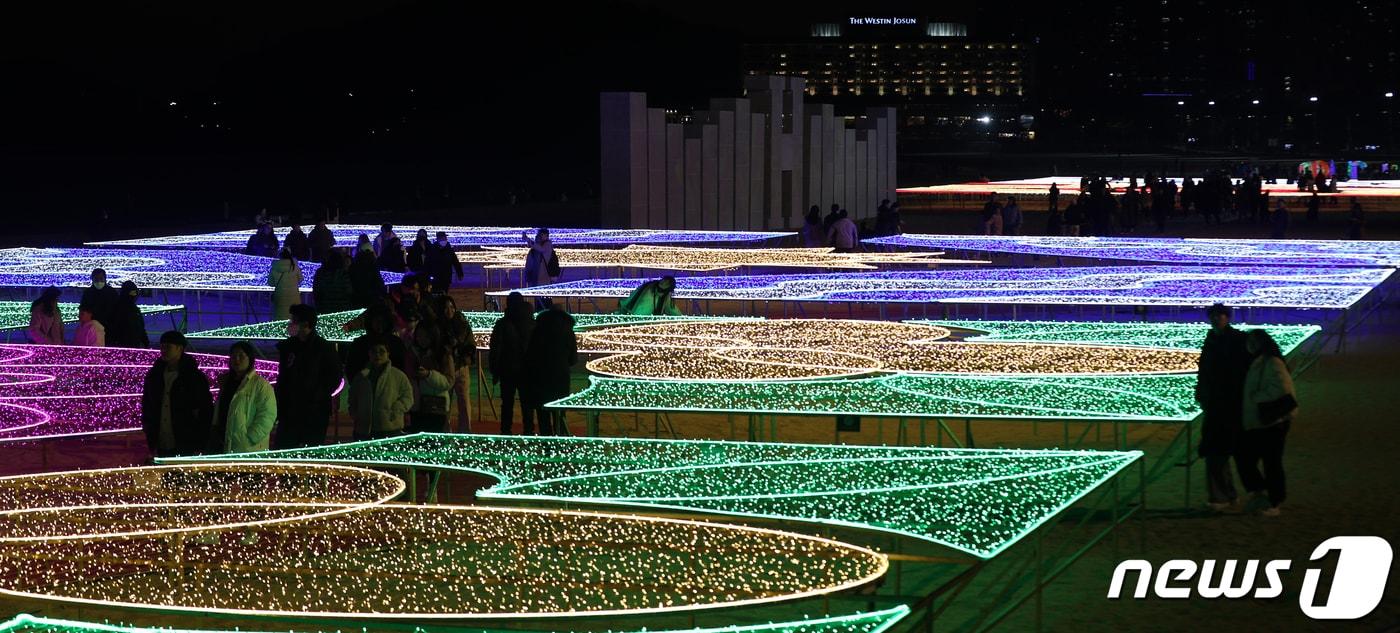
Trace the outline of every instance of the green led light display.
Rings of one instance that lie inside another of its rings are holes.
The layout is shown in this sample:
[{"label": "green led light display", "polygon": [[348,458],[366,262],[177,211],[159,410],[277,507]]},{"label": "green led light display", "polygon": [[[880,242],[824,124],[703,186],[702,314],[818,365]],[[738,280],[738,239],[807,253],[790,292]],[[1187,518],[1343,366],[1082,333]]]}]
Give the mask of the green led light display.
[{"label": "green led light display", "polygon": [[[762,624],[676,630],[672,631],[643,629],[638,631],[616,633],[882,633],[909,613],[908,606],[900,605],[891,608],[863,613]],[[0,633],[238,633],[238,630],[220,629],[184,629],[145,627],[41,617],[28,614],[21,614],[6,622],[0,623]],[[516,629],[478,629],[453,627],[441,630],[456,633],[516,633]],[[298,629],[287,633],[349,633],[340,629],[332,631],[324,629]],[[436,627],[429,626],[415,629],[421,633],[435,633]],[[564,629],[553,633],[567,633]]]},{"label": "green led light display", "polygon": [[[993,342],[1049,342],[1101,345],[1133,345],[1186,350],[1199,350],[1210,327],[1207,323],[1082,322],[1029,321],[930,320],[918,319],[906,322],[954,328],[977,330],[986,334],[965,337],[965,340]],[[1276,340],[1285,354],[1289,353],[1309,337],[1322,330],[1318,325],[1269,325],[1235,324],[1236,328],[1243,330],[1261,328],[1267,330]]]},{"label": "green led light display", "polygon": [[[28,328],[30,317],[31,301],[0,301],[0,331],[23,329]],[[178,312],[185,308],[181,305],[138,305],[143,316],[166,313]],[[59,309],[64,318],[64,323],[74,323],[78,321],[78,313],[79,303],[58,303]]]},{"label": "green led light display", "polygon": [[[580,331],[606,327],[675,322],[756,320],[747,317],[662,316],[611,314],[574,314],[575,330]],[[209,330],[187,334],[188,339],[201,339],[280,340],[286,338],[288,320],[278,320]],[[345,326],[364,311],[357,309],[343,312],[327,313],[318,317],[317,330],[327,340],[335,342],[348,342],[365,333],[363,329],[345,330]],[[471,325],[479,347],[486,347],[489,343],[490,333],[495,323],[502,315],[497,312],[471,311],[462,313]],[[27,325],[27,303],[25,317]]]},{"label": "green led light display", "polygon": [[211,457],[162,460],[168,462],[223,460],[322,462],[343,464],[416,466],[478,472],[497,478],[500,483],[477,493],[478,499],[663,508],[743,516],[783,518],[893,532],[937,543],[983,558],[991,558],[1141,457],[1142,452],[947,449],[709,441],[420,434],[403,437],[311,448]]}]

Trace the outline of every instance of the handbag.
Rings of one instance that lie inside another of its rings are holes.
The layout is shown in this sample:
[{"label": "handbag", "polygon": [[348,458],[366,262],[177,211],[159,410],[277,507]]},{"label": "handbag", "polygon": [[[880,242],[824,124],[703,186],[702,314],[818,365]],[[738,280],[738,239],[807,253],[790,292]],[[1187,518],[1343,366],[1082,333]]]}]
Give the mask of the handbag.
[{"label": "handbag", "polygon": [[444,416],[448,414],[448,400],[446,395],[420,395],[420,406],[418,412],[425,415]]},{"label": "handbag", "polygon": [[1261,426],[1268,427],[1283,421],[1298,407],[1298,403],[1293,395],[1285,394],[1274,400],[1257,404],[1257,411]]}]

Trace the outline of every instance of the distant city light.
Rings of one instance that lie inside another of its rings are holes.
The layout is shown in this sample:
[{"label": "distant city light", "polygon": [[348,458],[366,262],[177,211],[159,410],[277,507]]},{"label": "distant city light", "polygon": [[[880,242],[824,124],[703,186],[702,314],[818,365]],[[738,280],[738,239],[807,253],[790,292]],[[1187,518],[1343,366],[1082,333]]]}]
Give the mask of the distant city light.
[{"label": "distant city light", "polygon": [[1395,93],[1391,92],[1386,92],[1385,94],[1384,92],[1384,97],[1389,98],[1393,98]]},{"label": "distant city light", "polygon": [[1217,103],[1213,100],[1207,102],[1207,105],[1213,106]]},{"label": "distant city light", "polygon": [[978,121],[984,124],[987,124],[991,122],[991,117],[985,115],[977,118]]},{"label": "distant city light", "polygon": [[1186,102],[1178,100],[1176,104],[1180,106],[1186,104],[1184,103]]},{"label": "distant city light", "polygon": [[1252,104],[1255,105],[1259,105],[1260,103],[1261,102],[1257,99],[1253,100],[1252,99]]},{"label": "distant city light", "polygon": [[1310,102],[1316,102],[1318,101],[1318,97],[1314,96],[1309,97],[1309,99]]},{"label": "distant city light", "polygon": [[169,106],[173,107],[177,105],[177,102],[175,101],[170,101],[169,104]]}]

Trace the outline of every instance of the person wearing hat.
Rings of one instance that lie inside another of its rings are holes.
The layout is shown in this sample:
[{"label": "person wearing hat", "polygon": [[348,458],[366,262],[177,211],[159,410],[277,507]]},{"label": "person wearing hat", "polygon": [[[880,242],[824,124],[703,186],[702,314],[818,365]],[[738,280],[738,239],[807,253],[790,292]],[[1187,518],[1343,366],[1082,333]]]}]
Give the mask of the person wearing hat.
[{"label": "person wearing hat", "polygon": [[178,331],[170,330],[160,336],[160,356],[145,376],[142,395],[142,424],[151,454],[160,457],[200,454],[207,444],[212,414],[212,400],[209,381],[192,356],[185,354],[186,338]]},{"label": "person wearing hat", "polygon": [[31,314],[28,329],[28,335],[31,343],[45,345],[64,345],[63,318],[58,303],[61,293],[58,288],[51,286],[44,290],[36,300],[31,303]]},{"label": "person wearing hat", "polygon": [[323,445],[332,410],[332,397],[342,380],[340,359],[333,345],[320,336],[316,329],[319,314],[312,306],[297,304],[290,307],[290,319],[287,338],[277,344],[280,366],[276,389],[277,410],[279,419],[277,449]]},{"label": "person wearing hat", "polygon": [[1246,348],[1246,334],[1231,325],[1231,309],[1217,302],[1206,311],[1212,328],[1207,334],[1198,360],[1198,371],[1195,396],[1203,411],[1202,434],[1197,453],[1205,460],[1208,507],[1215,511],[1224,511],[1235,507],[1237,495],[1230,466],[1231,457],[1235,454],[1243,431],[1242,408],[1245,378],[1252,359]]},{"label": "person wearing hat", "polygon": [[270,447],[269,439],[277,418],[277,405],[275,393],[270,383],[252,368],[257,354],[252,345],[245,341],[238,341],[231,345],[228,358],[228,371],[219,380],[219,393],[214,410],[211,443],[218,453],[240,453],[266,450]]}]

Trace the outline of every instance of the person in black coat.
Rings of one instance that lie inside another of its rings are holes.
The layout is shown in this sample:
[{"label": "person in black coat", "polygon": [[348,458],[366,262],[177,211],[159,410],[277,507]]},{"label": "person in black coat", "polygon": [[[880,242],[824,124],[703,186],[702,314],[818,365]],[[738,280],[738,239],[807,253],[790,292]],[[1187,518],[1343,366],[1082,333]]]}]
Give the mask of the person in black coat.
[{"label": "person in black coat", "polygon": [[326,256],[336,245],[336,240],[332,231],[323,223],[317,223],[308,236],[312,259],[311,261],[315,261],[319,262],[324,261]]},{"label": "person in black coat", "polygon": [[1212,327],[1205,339],[1198,362],[1198,373],[1195,396],[1203,411],[1202,434],[1197,453],[1206,460],[1206,479],[1209,508],[1223,511],[1235,503],[1237,496],[1230,467],[1230,458],[1236,451],[1242,432],[1242,409],[1244,382],[1252,358],[1246,348],[1246,333],[1231,327],[1231,309],[1221,304],[1215,304],[1206,311]]},{"label": "person in black coat", "polygon": [[[525,382],[523,398],[527,405],[534,408],[539,421],[540,435],[566,434],[562,412],[547,410],[543,405],[571,394],[571,369],[577,360],[577,343],[573,330],[574,318],[556,306],[536,316],[535,325],[527,346],[523,371]],[[527,419],[524,435],[532,435]]]},{"label": "person in black coat", "polygon": [[245,253],[250,255],[268,257],[276,257],[279,251],[279,241],[271,225],[266,223],[260,223],[254,234],[250,236],[245,249]]},{"label": "person in black coat", "polygon": [[143,385],[141,418],[149,449],[154,456],[163,457],[200,454],[207,445],[212,417],[212,398],[209,379],[198,366],[194,358],[184,353],[187,343],[183,334],[173,330],[164,333],[160,338],[160,357],[146,374]]},{"label": "person in black coat", "polygon": [[83,291],[80,301],[80,305],[86,305],[92,308],[93,318],[107,328],[111,328],[113,311],[120,295],[116,289],[107,284],[107,274],[103,268],[94,268],[91,272],[91,285]]},{"label": "person in black coat", "polygon": [[139,291],[133,280],[125,280],[122,284],[118,297],[112,310],[111,323],[103,323],[106,328],[106,342],[109,347],[149,348],[150,344],[143,315],[137,302]]},{"label": "person in black coat", "polygon": [[283,241],[283,247],[291,252],[296,260],[301,261],[321,261],[312,259],[312,254],[311,243],[307,235],[304,233],[299,225],[294,224],[286,237]]},{"label": "person in black coat", "polygon": [[277,344],[280,366],[276,389],[279,418],[277,448],[299,448],[323,444],[332,411],[332,395],[342,380],[340,360],[334,346],[316,333],[317,313],[313,307],[298,303],[290,308],[289,337]]},{"label": "person in black coat", "polygon": [[368,308],[381,302],[387,291],[385,284],[378,268],[377,260],[373,252],[368,250],[359,250],[353,259],[350,268],[350,277],[354,307]]},{"label": "person in black coat", "polygon": [[488,357],[488,368],[491,374],[493,383],[499,384],[502,406],[500,418],[502,435],[508,435],[512,432],[515,402],[518,394],[521,405],[523,423],[527,434],[532,434],[534,427],[534,411],[527,403],[524,397],[524,361],[527,348],[534,326],[534,314],[520,293],[512,292],[508,297],[503,317],[497,320],[493,328]]},{"label": "person in black coat", "polygon": [[407,250],[407,269],[415,273],[419,273],[426,272],[427,268],[428,254],[431,243],[428,237],[426,230],[420,228],[417,232],[414,240]]},{"label": "person in black coat", "polygon": [[436,240],[429,245],[427,253],[427,271],[431,281],[431,293],[436,294],[444,294],[450,289],[454,271],[458,280],[463,278],[463,267],[458,259],[452,246],[448,240],[446,232],[440,231],[436,233]]}]

